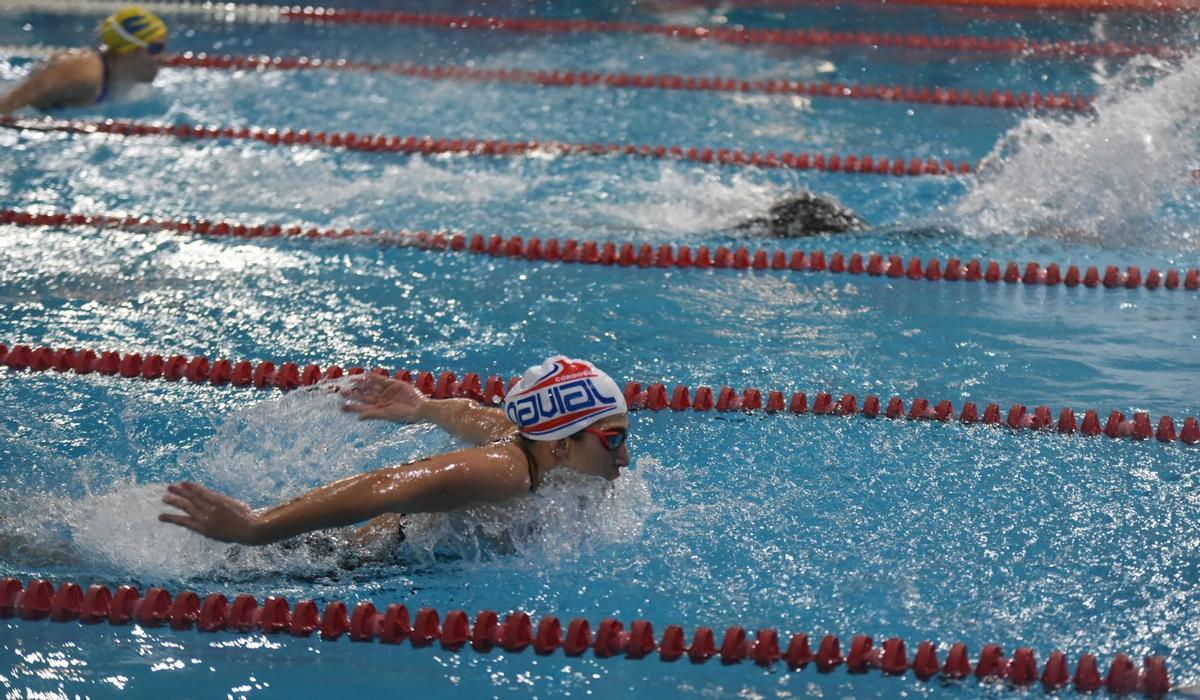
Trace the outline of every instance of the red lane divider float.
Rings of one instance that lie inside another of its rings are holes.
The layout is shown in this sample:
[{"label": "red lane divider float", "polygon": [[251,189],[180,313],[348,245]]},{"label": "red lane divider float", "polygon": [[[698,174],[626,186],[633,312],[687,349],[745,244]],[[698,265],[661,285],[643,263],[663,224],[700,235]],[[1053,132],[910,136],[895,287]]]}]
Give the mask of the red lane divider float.
[{"label": "red lane divider float", "polygon": [[614,267],[727,269],[745,272],[769,270],[875,276],[914,281],[973,282],[1120,289],[1200,290],[1200,268],[1159,270],[1151,267],[1144,275],[1138,266],[1107,266],[1102,274],[1097,266],[1067,266],[1065,273],[1058,263],[1049,264],[1009,262],[931,258],[928,262],[913,256],[906,262],[899,255],[891,255],[792,250],[717,247],[626,243],[492,236],[454,232],[414,232],[365,229],[321,229],[291,225],[153,219],[148,217],[93,215],[0,209],[0,224],[37,227],[86,226],[145,232],[163,230],[206,236],[340,238],[362,237],[434,251],[460,252],[529,261],[588,264]]},{"label": "red lane divider float", "polygon": [[889,4],[941,6],[981,7],[1051,11],[1109,12],[1109,11],[1166,13],[1193,12],[1200,10],[1200,3],[1195,0],[888,0]]},{"label": "red lane divider float", "polygon": [[283,20],[347,24],[406,26],[460,30],[510,31],[550,34],[555,33],[615,33],[665,36],[678,39],[709,40],[745,45],[780,45],[796,47],[834,47],[889,48],[1047,57],[1110,57],[1149,54],[1162,57],[1176,57],[1187,54],[1189,49],[1167,46],[1140,46],[1115,42],[1096,43],[1073,41],[1032,41],[1024,39],[957,36],[942,36],[806,29],[755,29],[721,26],[696,26],[579,19],[521,18],[419,13],[383,10],[360,10],[294,6],[281,8],[279,16]]},{"label": "red lane divider float", "polygon": [[131,121],[43,120],[0,117],[0,127],[88,134],[101,133],[128,136],[169,136],[181,139],[252,140],[274,146],[332,147],[355,151],[430,155],[447,154],[466,156],[523,156],[531,154],[604,156],[623,155],[659,159],[682,160],[712,164],[778,169],[813,170],[859,174],[907,176],[966,174],[973,170],[968,162],[956,164],[950,160],[889,158],[850,155],[744,151],[740,149],[593,143],[587,144],[550,141],[509,141],[486,139],[436,139],[429,137],[374,135],[349,132],[311,132],[307,130],[216,127],[183,124],[163,125]]},{"label": "red lane divider float", "polygon": [[491,69],[448,65],[444,66],[363,62],[305,57],[207,55],[187,53],[168,56],[163,64],[173,67],[255,70],[326,70],[384,72],[402,76],[429,79],[526,84],[550,87],[593,87],[746,93],[871,100],[953,106],[966,106],[1017,109],[1051,109],[1086,112],[1092,108],[1093,97],[1083,95],[1030,93],[1007,90],[959,90],[952,88],[893,85],[848,85],[844,83],[812,82],[772,79],[755,79],[619,73],[602,73],[567,70]]},{"label": "red lane divider float", "polygon": [[[958,413],[949,399],[934,403],[919,397],[907,404],[900,396],[892,396],[884,405],[878,396],[867,396],[860,401],[854,393],[837,397],[823,391],[810,397],[803,391],[789,393],[748,388],[740,392],[731,387],[712,388],[677,385],[670,391],[665,384],[627,383],[623,392],[630,410],[707,412],[711,410],[801,414],[834,417],[884,418],[1005,426],[1014,429],[1144,440],[1153,437],[1162,442],[1180,442],[1190,445],[1200,444],[1200,420],[1188,416],[1178,433],[1173,416],[1161,416],[1156,429],[1148,413],[1138,412],[1128,419],[1123,412],[1113,410],[1103,425],[1096,409],[1088,410],[1080,424],[1071,408],[1062,409],[1056,422],[1048,406],[1038,406],[1031,412],[1022,404],[1013,405],[1004,419],[999,404],[987,404],[981,417],[977,404],[966,401]],[[132,379],[178,381],[185,379],[194,384],[288,390],[315,385],[322,381],[372,372],[412,383],[425,394],[435,398],[469,398],[488,405],[497,405],[517,379],[466,373],[460,380],[454,372],[431,373],[375,368],[329,366],[325,368],[312,364],[236,361],[172,355],[127,353],[15,345],[10,349],[0,343],[0,364],[14,370],[96,373]]]},{"label": "red lane divider float", "polygon": [[[857,8],[870,8],[877,5],[950,6],[980,8],[1017,9],[1049,11],[1105,12],[1112,11],[1135,12],[1188,12],[1200,10],[1200,0],[859,0],[850,5]],[[727,0],[722,5],[745,9],[789,9],[794,10],[837,4],[828,0]],[[678,11],[712,8],[712,0],[659,0],[654,6],[661,11]],[[973,13],[974,16],[988,17],[983,13]],[[1008,15],[998,15],[1002,18]]]},{"label": "red lane divider float", "polygon": [[[1084,95],[988,90],[960,90],[953,88],[894,85],[863,85],[771,79],[685,76],[658,74],[602,73],[565,70],[495,69],[398,63],[379,63],[309,57],[222,55],[186,52],[166,55],[162,64],[172,67],[238,70],[319,70],[381,72],[414,78],[521,84],[549,87],[600,87],[622,89],[653,89],[698,92],[703,91],[871,100],[947,106],[1078,111],[1091,111],[1094,98]],[[69,47],[18,45],[0,45],[0,53],[46,57],[68,51]]]},{"label": "red lane divider float", "polygon": [[[714,41],[750,46],[847,47],[875,50],[892,48],[927,51],[1039,57],[1108,57],[1148,54],[1164,57],[1188,56],[1194,51],[1189,47],[1160,45],[1150,46],[1116,42],[1058,41],[1034,41],[1012,37],[945,36],[795,28],[781,29],[756,29],[737,26],[704,26],[577,19],[568,20],[536,17],[499,17],[420,13],[396,11],[207,2],[203,3],[157,2],[150,0],[142,4],[168,17],[208,18],[221,22],[241,21],[274,23],[281,21],[417,27],[454,30],[506,31],[548,34],[575,33],[610,33],[661,36],[687,40]],[[103,14],[115,10],[121,3],[89,0],[7,0],[0,10],[32,9],[41,12]],[[1118,2],[1124,10],[1135,4],[1195,5],[1196,0],[987,0],[1002,4],[1038,2],[1092,3],[1113,10]],[[948,0],[917,0],[935,3]],[[974,5],[977,0],[960,0]]]},{"label": "red lane divider float", "polygon": [[965,643],[951,644],[942,662],[936,643],[922,640],[911,659],[904,639],[892,636],[877,647],[872,636],[856,635],[844,655],[839,638],[830,634],[822,638],[814,654],[808,634],[780,635],[776,629],[763,629],[754,634],[737,625],[727,627],[721,640],[711,627],[696,627],[690,643],[681,625],[667,625],[659,637],[648,620],[634,620],[627,630],[621,621],[607,617],[594,629],[587,619],[575,618],[565,625],[554,615],[544,615],[535,625],[528,613],[517,610],[501,618],[497,612],[483,609],[472,621],[465,610],[451,610],[443,616],[434,608],[419,608],[413,615],[406,605],[394,603],[381,610],[371,602],[360,602],[352,608],[342,601],[329,602],[322,611],[314,600],[299,601],[293,608],[285,597],[271,595],[260,602],[252,595],[199,594],[185,590],[173,596],[163,588],[148,588],[143,595],[134,585],[119,586],[115,592],[102,584],[84,588],[68,581],[56,587],[47,580],[30,580],[27,587],[15,578],[0,579],[0,618],[120,625],[134,624],[210,633],[221,631],[313,636],[332,642],[346,635],[354,642],[409,643],[416,648],[439,646],[446,651],[504,652],[550,655],[560,651],[567,657],[578,657],[590,651],[597,657],[638,660],[654,655],[666,663],[686,657],[695,664],[718,658],[724,665],[750,661],[766,668],[781,662],[794,672],[811,665],[824,674],[842,667],[854,675],[877,669],[887,676],[904,676],[910,669],[919,680],[960,680],[973,676],[981,682],[1006,681],[1022,689],[1040,682],[1047,691],[1059,691],[1071,686],[1083,693],[1104,688],[1114,693],[1140,692],[1161,697],[1171,689],[1164,657],[1145,657],[1141,671],[1129,656],[1117,652],[1106,676],[1101,675],[1094,654],[1081,654],[1072,676],[1064,653],[1056,650],[1050,654],[1039,677],[1035,652],[1029,647],[1018,648],[1009,659],[998,644],[985,644],[973,664]]}]

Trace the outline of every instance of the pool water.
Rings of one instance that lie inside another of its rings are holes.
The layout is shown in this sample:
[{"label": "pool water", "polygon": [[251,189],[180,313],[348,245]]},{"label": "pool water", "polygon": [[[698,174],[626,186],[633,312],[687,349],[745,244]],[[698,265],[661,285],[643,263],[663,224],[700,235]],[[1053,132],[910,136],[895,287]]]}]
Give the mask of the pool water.
[{"label": "pool water", "polygon": [[[1176,685],[1200,684],[1199,458],[1195,447],[934,423],[737,413],[636,412],[630,469],[611,485],[560,476],[518,503],[413,520],[403,545],[360,549],[343,541],[234,549],[155,521],[164,482],[192,478],[262,507],[330,480],[458,446],[433,428],[353,421],[325,388],[284,393],[0,369],[0,568],[5,575],[315,599],[510,612],[673,624],[838,634],[939,641],[1018,648],[1097,654],[1104,672],[1114,652],[1166,655]],[[461,229],[493,234],[698,245],[792,246],[732,230],[799,188],[833,195],[875,225],[871,231],[794,242],[797,248],[1105,266],[1197,267],[1200,220],[1189,170],[1198,164],[1195,113],[1199,68],[1193,61],[1015,59],[914,51],[749,47],[620,34],[532,35],[388,27],[228,24],[171,15],[172,51],[344,57],[358,60],[951,86],[1100,94],[1096,115],[1043,114],[821,98],[480,84],[363,73],[163,70],[152,92],[64,116],[466,138],[547,139],[987,160],[981,176],[902,178],[745,169],[616,157],[428,157],[204,141],[0,130],[0,207],[336,227]],[[824,273],[601,267],[445,254],[355,240],[225,240],[156,232],[0,226],[0,342],[510,376],[556,352],[591,359],[620,381],[870,394],[1074,408],[1189,416],[1200,413],[1200,309],[1194,292],[926,282]],[[0,621],[0,684],[7,696],[285,697],[406,691],[434,696],[620,696],[632,691],[693,697],[993,695],[998,687],[756,667],[421,649],[261,635],[179,633],[162,628],[63,625]],[[668,22],[1196,44],[1188,19],[846,5],[491,3],[478,12]],[[98,14],[4,13],[0,44],[88,44]],[[30,70],[28,55],[0,53],[0,78],[10,84]]]}]

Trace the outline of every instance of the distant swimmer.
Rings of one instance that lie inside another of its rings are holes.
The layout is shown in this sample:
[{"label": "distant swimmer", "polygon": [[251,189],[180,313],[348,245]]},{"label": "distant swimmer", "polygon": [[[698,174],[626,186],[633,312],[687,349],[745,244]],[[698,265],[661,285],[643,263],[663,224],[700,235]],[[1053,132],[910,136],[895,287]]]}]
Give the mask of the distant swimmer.
[{"label": "distant swimmer", "polygon": [[789,238],[866,230],[870,225],[850,209],[840,204],[831,197],[804,192],[786,198],[771,207],[766,217],[759,217],[737,224],[736,230],[767,235],[774,237]]},{"label": "distant swimmer", "polygon": [[138,6],[130,5],[122,8],[104,20],[100,30],[101,48],[74,50],[57,55],[0,100],[0,114],[9,114],[25,107],[46,111],[70,107],[86,106],[103,102],[116,92],[136,83],[151,83],[155,78],[159,68],[158,60],[165,48],[168,31],[164,22],[154,14]]},{"label": "distant swimmer", "polygon": [[160,521],[177,524],[219,541],[263,545],[305,533],[371,521],[357,532],[360,540],[393,534],[402,526],[402,514],[445,512],[480,504],[506,501],[537,490],[546,474],[559,468],[615,480],[630,460],[627,443],[629,421],[624,394],[614,380],[588,362],[557,356],[529,369],[507,393],[502,407],[485,407],[469,399],[428,399],[410,383],[377,375],[361,376],[350,390],[344,410],[358,414],[361,419],[380,419],[411,423],[430,422],[475,446],[342,479],[303,494],[290,501],[258,512],[228,496],[188,481],[170,485],[162,502],[183,512],[161,513]]}]

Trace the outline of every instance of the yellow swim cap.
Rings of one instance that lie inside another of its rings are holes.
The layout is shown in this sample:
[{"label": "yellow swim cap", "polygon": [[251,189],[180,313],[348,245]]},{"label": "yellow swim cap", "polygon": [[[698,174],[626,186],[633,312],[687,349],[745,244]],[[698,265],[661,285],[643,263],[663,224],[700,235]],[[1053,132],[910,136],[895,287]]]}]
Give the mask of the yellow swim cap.
[{"label": "yellow swim cap", "polygon": [[131,5],[122,8],[104,20],[100,32],[100,38],[103,43],[116,53],[126,53],[139,49],[144,49],[153,44],[160,44],[164,42],[168,34],[166,25],[158,16],[139,6]]}]

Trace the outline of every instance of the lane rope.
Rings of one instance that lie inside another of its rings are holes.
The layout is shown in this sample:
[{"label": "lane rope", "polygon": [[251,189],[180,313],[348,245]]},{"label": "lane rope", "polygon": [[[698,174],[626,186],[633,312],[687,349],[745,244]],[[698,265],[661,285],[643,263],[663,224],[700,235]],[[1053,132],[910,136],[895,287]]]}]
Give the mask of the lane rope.
[{"label": "lane rope", "polygon": [[[545,87],[597,87],[621,89],[650,89],[693,92],[713,92],[852,99],[950,106],[1077,111],[1091,111],[1094,100],[1091,96],[1064,93],[1059,94],[992,89],[973,90],[905,85],[865,85],[825,82],[810,82],[780,79],[755,79],[657,74],[605,73],[556,69],[544,70],[513,68],[493,69],[451,65],[424,65],[408,63],[380,63],[308,57],[225,55],[186,52],[165,56],[162,64],[169,67],[258,71],[265,70],[299,71],[320,70],[385,73],[410,78],[530,85]],[[69,50],[65,47],[27,47],[0,45],[0,54],[46,57]]]},{"label": "lane rope", "polygon": [[1165,695],[1171,686],[1164,657],[1145,656],[1141,672],[1127,654],[1116,653],[1106,678],[1101,677],[1094,654],[1081,654],[1073,677],[1062,651],[1052,651],[1039,677],[1035,652],[1029,647],[1018,648],[1009,659],[998,644],[985,644],[973,664],[965,643],[951,645],[942,664],[936,643],[922,640],[911,661],[903,638],[891,637],[877,647],[872,636],[856,635],[844,656],[838,636],[825,635],[814,654],[808,633],[793,633],[785,648],[778,630],[766,627],[753,635],[738,624],[727,627],[720,642],[713,628],[697,627],[688,645],[683,626],[667,625],[659,637],[648,620],[634,620],[627,629],[617,618],[604,618],[594,630],[586,618],[573,618],[565,627],[556,615],[543,615],[535,625],[527,612],[518,610],[503,616],[492,610],[480,610],[472,624],[465,610],[451,610],[443,618],[435,608],[419,608],[413,616],[406,605],[394,603],[381,610],[367,600],[352,607],[341,601],[328,602],[322,612],[314,600],[298,601],[293,609],[284,596],[268,596],[260,603],[253,595],[212,593],[203,597],[188,589],[173,596],[163,588],[148,588],[143,596],[135,585],[120,585],[115,592],[101,584],[86,589],[70,581],[55,586],[45,579],[31,579],[26,587],[16,578],[0,579],[0,618],[93,625],[107,621],[111,626],[137,625],[185,631],[285,634],[306,639],[316,633],[322,641],[333,642],[346,635],[352,641],[398,645],[408,641],[412,647],[460,651],[553,654],[560,651],[567,657],[579,657],[590,650],[596,657],[638,660],[654,656],[668,663],[686,657],[695,664],[718,658],[724,664],[754,663],[768,668],[782,661],[793,672],[812,665],[823,674],[844,666],[851,675],[875,670],[898,678],[911,670],[918,679],[962,680],[972,676],[981,682],[1007,681],[1021,690],[1039,682],[1051,693],[1072,686],[1081,693],[1105,688],[1113,693],[1141,692],[1150,696]]},{"label": "lane rope", "polygon": [[[951,400],[934,402],[920,397],[907,402],[895,395],[884,404],[875,394],[860,399],[850,392],[838,398],[826,391],[813,394],[811,406],[806,392],[763,391],[749,387],[740,392],[726,385],[715,391],[707,386],[690,387],[679,383],[670,392],[665,384],[628,382],[623,390],[629,410],[687,412],[691,415],[709,412],[756,412],[833,417],[885,418],[913,423],[927,421],[947,423],[956,421],[964,425],[1005,426],[1011,429],[1120,438],[1144,441],[1152,437],[1163,443],[1200,444],[1200,421],[1195,417],[1187,417],[1178,433],[1173,416],[1161,416],[1155,429],[1148,413],[1136,412],[1128,420],[1123,412],[1113,409],[1103,425],[1096,409],[1088,410],[1080,424],[1073,409],[1063,407],[1056,422],[1049,406],[1038,406],[1031,412],[1024,404],[1013,404],[1004,419],[1000,405],[988,403],[981,416],[976,402],[965,402],[957,413]],[[373,369],[309,364],[237,361],[196,356],[150,354],[84,349],[37,347],[21,344],[9,348],[0,343],[0,365],[15,371],[98,374],[136,380],[180,381],[216,387],[248,387],[289,391],[369,371],[411,383],[430,398],[468,398],[490,406],[498,405],[509,388],[520,379],[467,373],[461,379],[451,370],[436,375],[428,371]]]},{"label": "lane rope", "polygon": [[535,70],[519,68],[491,69],[460,66],[357,62],[343,59],[299,58],[273,56],[212,56],[188,53],[171,55],[166,62],[168,66],[249,70],[298,70],[315,69],[380,72],[425,79],[526,84],[547,87],[595,87],[721,92],[895,101],[923,104],[1021,109],[1044,109],[1074,111],[1090,111],[1094,97],[1067,93],[1059,94],[992,89],[973,90],[905,85],[879,85],[797,81],[782,79],[755,79],[658,74],[604,73],[568,70]]},{"label": "lane rope", "polygon": [[256,141],[273,146],[329,147],[353,151],[404,154],[474,156],[599,156],[622,155],[651,159],[682,160],[711,164],[774,169],[814,170],[855,174],[908,176],[968,174],[973,167],[965,161],[957,164],[950,160],[882,157],[812,153],[744,151],[740,149],[690,147],[636,144],[571,143],[549,140],[512,141],[470,138],[462,139],[366,134],[268,128],[222,127],[181,124],[165,125],[134,121],[30,119],[0,116],[0,126],[19,130],[64,132],[74,134],[112,134],[137,137],[168,136],[183,140],[237,140]]},{"label": "lane rope", "polygon": [[[1118,11],[1125,12],[1188,12],[1200,10],[1200,0],[873,0],[859,0],[850,6],[870,9],[874,4],[889,5],[939,6],[1057,11],[1100,12]],[[724,5],[747,9],[802,9],[815,6],[836,4],[823,0],[727,0]],[[712,2],[703,0],[661,0],[654,5],[661,10],[676,11],[712,8]]]},{"label": "lane rope", "polygon": [[168,230],[184,235],[245,238],[365,239],[435,252],[452,252],[507,258],[521,261],[664,269],[723,269],[741,272],[780,271],[860,275],[918,282],[975,282],[1116,289],[1200,291],[1200,269],[1150,268],[1144,275],[1139,266],[1106,266],[1102,274],[1097,266],[1066,265],[1065,275],[1059,263],[1026,262],[1023,269],[1017,261],[986,261],[911,257],[906,263],[900,255],[829,252],[818,250],[712,247],[568,239],[489,236],[451,231],[415,231],[360,229],[320,229],[309,226],[199,220],[177,220],[125,215],[94,215],[36,210],[0,209],[0,225],[27,227],[78,227],[109,228],[141,233]]},{"label": "lane rope", "polygon": [[1200,3],[1196,0],[887,0],[888,4],[931,6],[977,7],[1045,11],[1067,11],[1100,13],[1113,11],[1126,12],[1171,13],[1194,12],[1200,10]]},{"label": "lane rope", "polygon": [[[326,7],[212,3],[143,2],[144,7],[161,14],[189,16],[227,22],[301,22],[430,28],[434,29],[504,31],[547,34],[608,33],[663,36],[677,39],[717,41],[750,46],[779,45],[795,47],[857,47],[871,50],[891,48],[931,51],[983,53],[1000,56],[1013,55],[1028,57],[1126,57],[1143,54],[1166,58],[1178,58],[1192,53],[1191,48],[1170,46],[1142,46],[1120,42],[1038,41],[1006,37],[943,36],[809,29],[759,29],[719,26],[700,26],[578,19],[569,20],[535,17],[501,17],[423,13],[383,10],[360,10]],[[105,0],[6,0],[0,11],[36,11],[40,12],[102,14],[114,11],[122,3]]]}]

